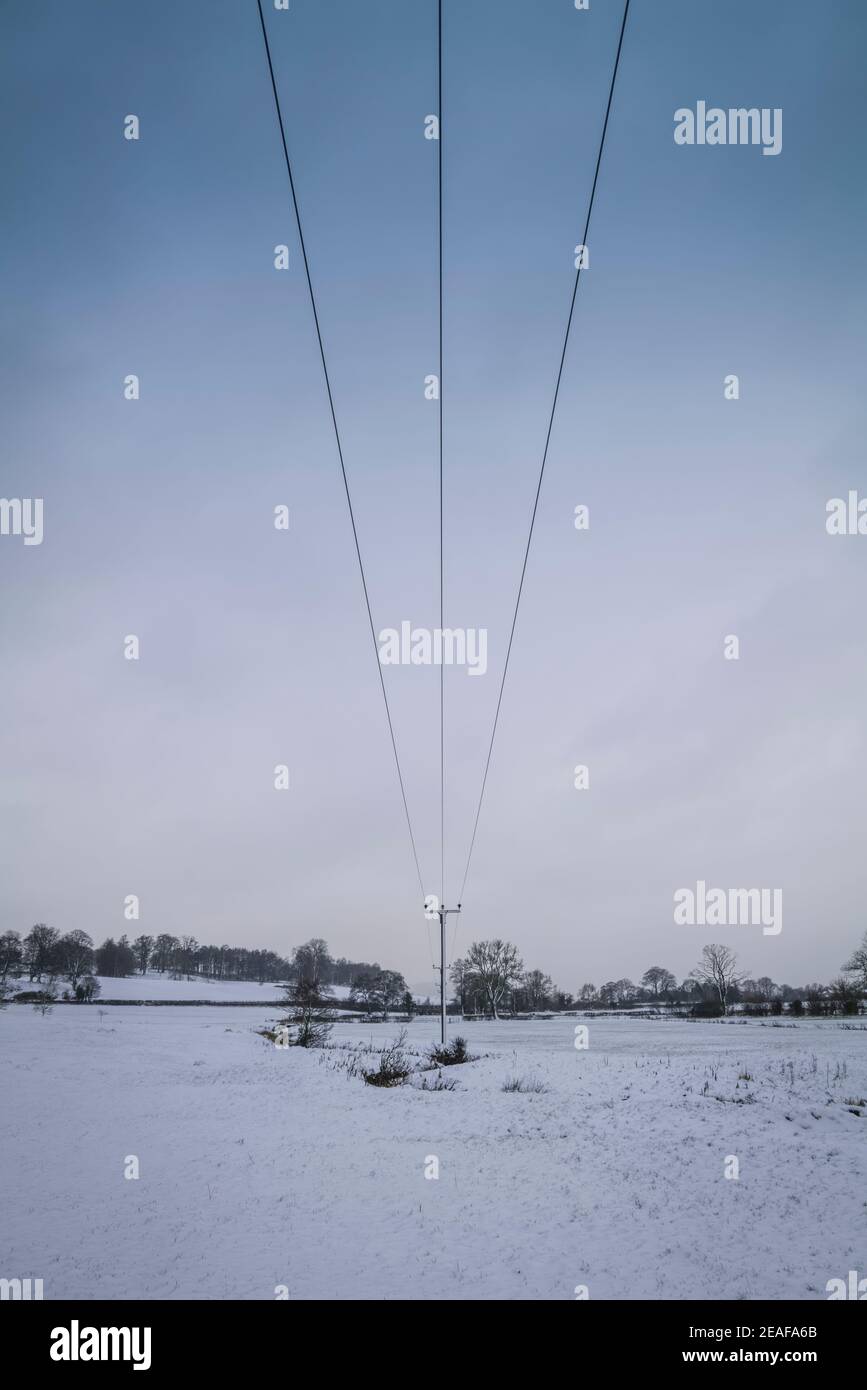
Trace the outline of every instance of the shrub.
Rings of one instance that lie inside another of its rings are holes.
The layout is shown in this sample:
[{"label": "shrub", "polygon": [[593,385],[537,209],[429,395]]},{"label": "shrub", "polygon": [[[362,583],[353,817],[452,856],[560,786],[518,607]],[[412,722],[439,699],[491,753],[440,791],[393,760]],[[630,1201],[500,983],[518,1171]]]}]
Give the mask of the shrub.
[{"label": "shrub", "polygon": [[412,1071],[411,1063],[405,1051],[406,1029],[402,1029],[393,1041],[380,1053],[378,1067],[374,1070],[365,1070],[362,1074],[366,1084],[382,1087],[393,1087],[403,1084]]},{"label": "shrub", "polygon": [[351,1079],[363,1074],[360,1052],[337,1049],[332,1045],[328,1045],[320,1051],[319,1064],[324,1065],[329,1069],[336,1072],[342,1072]]},{"label": "shrub", "polygon": [[295,1027],[294,1035],[290,1035],[288,1044],[308,1048],[321,1047],[327,1040],[332,1030],[332,1026],[327,1016],[318,1014],[311,1009],[303,1008],[292,1021]]},{"label": "shrub", "polygon": [[719,1017],[723,1015],[723,1011],[721,1006],[718,1002],[710,1000],[702,1000],[694,1004],[690,1012],[690,1017],[699,1018]]},{"label": "shrub", "polygon": [[51,982],[37,995],[33,1005],[34,1010],[44,1016],[51,1012],[57,1000],[58,994],[56,986]]},{"label": "shrub", "polygon": [[308,1048],[320,1048],[328,1046],[327,1040],[331,1031],[332,1024],[305,1012],[295,1017],[283,1019],[273,1028],[265,1028],[257,1030],[259,1034],[281,1049],[297,1046]]},{"label": "shrub", "polygon": [[506,1079],[501,1089],[505,1092],[513,1092],[539,1094],[546,1092],[549,1088],[540,1078],[516,1077]]},{"label": "shrub", "polygon": [[439,1066],[445,1066],[463,1064],[477,1059],[469,1053],[466,1039],[458,1036],[445,1046],[435,1044],[431,1047],[429,1055],[432,1062]]},{"label": "shrub", "polygon": [[445,1078],[439,1071],[434,1079],[427,1076],[423,1076],[420,1083],[417,1088],[423,1091],[437,1092],[448,1091],[454,1091],[457,1087],[457,1080],[450,1078]]}]

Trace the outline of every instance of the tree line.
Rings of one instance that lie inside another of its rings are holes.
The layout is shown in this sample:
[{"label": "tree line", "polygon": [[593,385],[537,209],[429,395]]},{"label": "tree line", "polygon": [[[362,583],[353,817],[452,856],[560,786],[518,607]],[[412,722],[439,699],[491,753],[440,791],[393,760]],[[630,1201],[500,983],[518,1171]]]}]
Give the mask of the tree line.
[{"label": "tree line", "polygon": [[[98,995],[98,976],[120,978],[152,971],[178,979],[232,980],[304,986],[307,995],[323,1002],[332,998],[332,986],[348,986],[350,1003],[386,1017],[398,1008],[410,1015],[418,1009],[401,973],[372,963],[332,957],[325,939],[312,938],[283,957],[273,951],[199,944],[194,937],[166,935],[108,938],[98,948],[83,930],[62,933],[40,922],[23,937],[11,930],[0,934],[0,997],[12,992],[10,980],[26,975],[31,983],[67,981],[69,997],[86,1002]],[[550,1012],[598,1007],[628,1009],[647,1004],[687,1007],[696,1015],[728,1012],[737,1003],[746,1012],[833,1014],[857,1014],[867,991],[867,934],[829,984],[815,982],[796,987],[777,983],[766,976],[755,979],[741,969],[731,948],[713,943],[705,946],[697,966],[681,981],[663,965],[649,966],[636,986],[630,979],[583,984],[575,995],[556,986],[549,975],[538,968],[526,969],[516,945],[501,939],[474,942],[463,957],[453,962],[449,974],[453,1006],[465,1014],[482,1014],[496,1018],[505,1013]]]},{"label": "tree line", "polygon": [[500,939],[473,943],[464,957],[451,964],[450,980],[455,1000],[462,1014],[484,1014],[496,1018],[503,1013],[550,1012],[598,1007],[628,1009],[647,1004],[687,1007],[694,1015],[726,1014],[736,1003],[746,1012],[781,1014],[786,1007],[792,1014],[856,1014],[867,991],[867,931],[861,943],[829,984],[811,983],[797,987],[776,983],[766,975],[755,979],[739,968],[736,954],[729,947],[715,943],[706,944],[695,968],[680,983],[673,972],[659,965],[649,966],[637,985],[625,978],[596,985],[587,981],[574,995],[555,986],[549,975],[538,969],[526,970],[516,945]]},{"label": "tree line", "polygon": [[53,986],[67,981],[72,997],[86,1002],[100,992],[96,977],[121,978],[153,972],[178,980],[210,979],[264,983],[288,983],[310,976],[323,986],[344,985],[357,990],[359,999],[378,1006],[383,998],[394,1008],[395,991],[406,993],[404,978],[396,972],[383,970],[378,964],[332,957],[325,941],[317,937],[292,950],[288,958],[269,950],[199,944],[193,936],[141,935],[130,942],[128,935],[107,939],[98,947],[87,933],[78,929],[64,934],[43,923],[36,923],[24,937],[12,929],[0,934],[0,984],[5,994],[11,993],[10,981],[26,977],[29,982]]}]

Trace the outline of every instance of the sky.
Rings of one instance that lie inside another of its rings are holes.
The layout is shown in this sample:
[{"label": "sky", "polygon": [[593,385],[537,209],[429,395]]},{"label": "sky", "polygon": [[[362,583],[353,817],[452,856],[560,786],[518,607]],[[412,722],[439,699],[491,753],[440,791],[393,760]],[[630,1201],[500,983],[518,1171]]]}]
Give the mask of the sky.
[{"label": "sky", "polygon": [[[6,180],[0,497],[45,499],[42,545],[0,535],[0,929],[27,931],[35,920],[103,937],[165,932],[283,952],[317,934],[338,954],[382,963],[429,982],[434,962],[400,798],[254,0],[47,3],[6,9],[0,135]],[[724,940],[751,974],[794,984],[834,976],[867,927],[864,839],[867,537],[827,535],[826,501],[867,487],[865,464],[862,55],[867,19],[859,0],[632,0],[622,57],[488,785],[452,954],[478,939],[503,935],[566,990],[663,966],[685,976],[709,939]],[[439,670],[433,666],[383,667],[426,890],[454,903],[469,846],[554,387],[621,16],[621,0],[444,0],[443,77],[445,619],[448,626],[487,629],[487,674],[445,670],[446,876],[439,884]],[[376,628],[438,625],[438,407],[424,396],[424,377],[437,370],[436,142],[424,140],[424,117],[436,112],[436,5],[430,0],[291,0],[287,12],[264,8]],[[672,894],[696,884],[782,889],[784,927],[676,925]],[[674,111],[696,106],[782,108],[782,147],[675,145]],[[126,115],[139,116],[140,139],[123,139]],[[140,377],[140,400],[123,398],[127,375]],[[128,894],[140,898],[140,920],[123,919]],[[590,507],[589,530],[574,529],[575,506]],[[724,399],[726,375],[738,374],[740,399]],[[274,529],[276,506],[289,507],[289,531]],[[289,246],[289,269],[274,269],[276,245]],[[126,636],[139,637],[139,660],[124,659]],[[574,788],[577,764],[589,767],[589,789]],[[278,764],[289,767],[289,790],[273,786]]]}]

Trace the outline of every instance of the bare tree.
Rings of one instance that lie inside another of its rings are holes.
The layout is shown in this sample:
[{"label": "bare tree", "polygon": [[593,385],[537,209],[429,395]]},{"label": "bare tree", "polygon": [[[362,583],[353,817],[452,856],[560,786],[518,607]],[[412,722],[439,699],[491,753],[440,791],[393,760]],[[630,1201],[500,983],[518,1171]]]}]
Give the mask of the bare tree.
[{"label": "bare tree", "polygon": [[549,1006],[555,991],[551,977],[537,969],[526,972],[522,977],[521,984],[525,1004],[527,1008],[534,1011],[544,1009]]},{"label": "bare tree", "polygon": [[704,946],[700,962],[691,973],[691,977],[701,984],[709,986],[715,991],[723,1014],[727,1014],[727,1001],[732,988],[744,980],[745,974],[737,970],[737,956],[726,946],[714,943]]},{"label": "bare tree", "polygon": [[294,1030],[290,1038],[291,1045],[310,1048],[323,1045],[331,1033],[333,1016],[326,1002],[331,991],[328,986],[318,986],[302,978],[291,982],[284,987],[285,1001],[289,1006],[290,1016],[282,1022]]},{"label": "bare tree", "polygon": [[350,987],[350,1002],[360,1004],[369,1016],[376,1006],[376,992],[378,971],[374,969],[360,970],[354,977]]},{"label": "bare tree", "polygon": [[377,968],[360,971],[353,981],[350,992],[350,1001],[362,1004],[369,1015],[375,1010],[382,1013],[384,1021],[388,1019],[389,1011],[399,1005],[407,991],[406,981],[399,972]]},{"label": "bare tree", "polygon": [[55,950],[60,973],[67,978],[74,992],[82,977],[92,972],[95,954],[91,937],[83,931],[76,929],[62,936],[56,945]]},{"label": "bare tree", "polygon": [[190,980],[194,973],[195,957],[198,947],[196,938],[189,935],[181,936],[176,952],[174,976],[180,979],[184,974]]},{"label": "bare tree", "polygon": [[660,966],[653,966],[646,971],[641,980],[642,987],[650,989],[655,997],[668,993],[676,988],[676,979],[672,972]]},{"label": "bare tree", "polygon": [[33,1005],[34,1011],[40,1013],[43,1017],[50,1013],[57,1000],[57,986],[52,982],[50,982],[39,991],[39,997],[35,1000]]},{"label": "bare tree", "polygon": [[811,982],[803,987],[804,1000],[810,1013],[821,1013],[830,993],[827,986],[818,982]]},{"label": "bare tree", "polygon": [[177,938],[169,934],[164,933],[157,936],[152,955],[152,964],[159,973],[164,973],[170,969],[174,954],[179,945]]},{"label": "bare tree", "polygon": [[495,1019],[499,1017],[498,1010],[510,988],[519,981],[523,970],[523,963],[515,946],[500,939],[489,940],[471,944],[466,956],[467,970],[479,980],[486,1001]]},{"label": "bare tree", "polygon": [[24,946],[30,981],[40,977],[49,968],[52,953],[60,936],[57,931],[43,923],[35,924],[24,940]]},{"label": "bare tree", "polygon": [[9,974],[17,975],[23,958],[23,952],[19,932],[9,930],[0,935],[0,980],[5,981]]},{"label": "bare tree", "polygon": [[838,1012],[849,1015],[856,1014],[858,1010],[860,990],[857,984],[848,979],[844,974],[830,981],[830,987],[831,997]]},{"label": "bare tree", "polygon": [[861,943],[855,950],[842,968],[845,973],[856,975],[855,986],[862,991],[867,991],[867,930],[865,932]]},{"label": "bare tree", "polygon": [[293,949],[293,964],[298,980],[316,988],[327,986],[330,982],[333,963],[326,941],[321,938],[313,938],[303,945]]},{"label": "bare tree", "polygon": [[449,968],[449,979],[460,1004],[460,1009],[462,1014],[466,1012],[466,1006],[465,1002],[469,977],[465,961],[461,958],[456,958]]},{"label": "bare tree", "polygon": [[388,1021],[389,1010],[395,1008],[399,1005],[406,990],[406,981],[401,973],[391,970],[381,970],[377,982],[377,1001],[383,1015],[383,1020]]},{"label": "bare tree", "polygon": [[779,997],[780,992],[779,988],[770,977],[764,976],[758,978],[755,982],[755,988],[761,1002],[766,1003],[770,1003]]},{"label": "bare tree", "polygon": [[606,982],[599,988],[599,1001],[608,1007],[619,1007],[634,1000],[636,992],[636,986],[629,980],[624,978],[619,980]]},{"label": "bare tree", "polygon": [[138,968],[141,975],[145,974],[155,950],[155,943],[153,937],[146,935],[140,935],[134,942],[132,948],[135,954]]}]

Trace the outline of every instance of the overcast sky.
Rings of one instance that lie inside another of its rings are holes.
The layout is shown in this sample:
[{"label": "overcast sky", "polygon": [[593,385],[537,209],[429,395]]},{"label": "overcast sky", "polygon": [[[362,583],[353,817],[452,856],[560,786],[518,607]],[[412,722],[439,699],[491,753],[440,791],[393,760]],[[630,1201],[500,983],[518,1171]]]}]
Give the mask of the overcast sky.
[{"label": "overcast sky", "polygon": [[[400,801],[253,0],[52,1],[6,10],[2,137],[7,201],[1,496],[44,498],[44,543],[0,536],[0,930],[42,922],[103,936],[165,931],[285,952],[314,933],[338,954],[382,961],[415,981],[432,979],[430,950]],[[835,974],[867,924],[864,838],[867,537],[828,537],[825,501],[867,486],[864,447],[864,6],[856,0],[633,0],[570,346],[487,793],[456,946],[503,934],[566,989],[663,966],[685,975],[707,939],[727,940],[750,971],[794,984]],[[498,688],[622,9],[621,0],[595,0],[583,14],[568,0],[445,0],[444,79],[446,624],[488,629],[488,674],[446,671],[447,902],[460,884]],[[423,377],[436,369],[436,144],[423,138],[423,118],[436,110],[436,5],[430,0],[291,0],[289,13],[266,10],[376,627],[438,622],[437,407],[423,398]],[[426,889],[439,893],[438,672],[433,666],[385,669]],[[696,883],[783,889],[783,932],[674,925],[673,892]],[[783,108],[783,150],[674,145],[674,110],[697,103]],[[124,922],[124,897],[140,895],[141,922]],[[725,374],[740,375],[740,400],[723,400]],[[126,374],[140,375],[141,400],[123,399]],[[273,269],[275,244],[289,244],[290,270]],[[122,138],[128,113],[142,122],[139,142]],[[290,766],[290,791],[272,787],[278,763]],[[291,508],[288,534],[272,526],[279,503]],[[126,635],[140,637],[140,661],[123,659]],[[740,660],[723,660],[726,635],[739,635]],[[590,790],[573,789],[577,763],[590,767]],[[577,504],[590,506],[590,531],[574,530]]]}]

